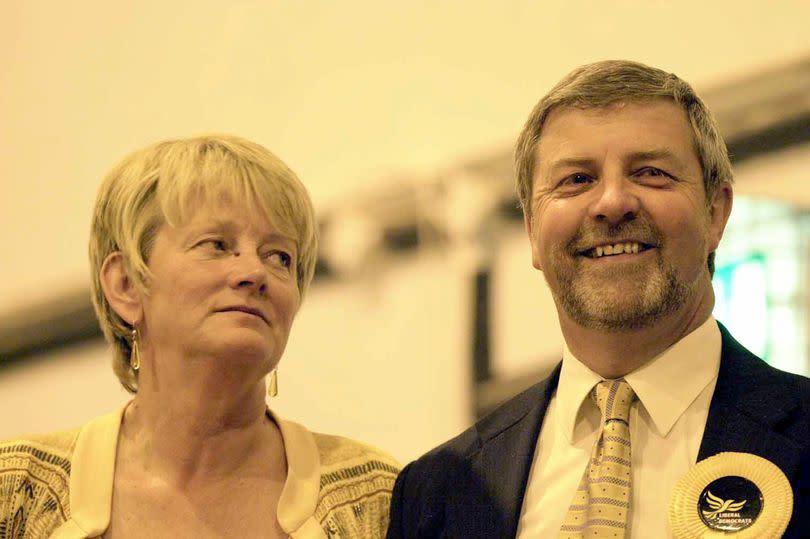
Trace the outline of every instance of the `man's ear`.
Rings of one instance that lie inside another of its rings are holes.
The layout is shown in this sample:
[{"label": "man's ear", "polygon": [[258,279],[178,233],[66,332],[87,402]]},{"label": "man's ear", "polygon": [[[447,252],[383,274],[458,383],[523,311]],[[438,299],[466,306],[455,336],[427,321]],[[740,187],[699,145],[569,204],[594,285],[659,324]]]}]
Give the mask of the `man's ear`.
[{"label": "man's ear", "polygon": [[531,248],[532,256],[532,263],[535,268],[542,271],[542,268],[539,253],[539,248],[537,240],[535,237],[536,230],[532,217],[526,209],[525,207],[523,212],[524,218],[524,226],[527,233]]},{"label": "man's ear", "polygon": [[134,282],[129,276],[123,256],[120,251],[115,251],[106,257],[100,270],[100,283],[105,296],[112,309],[124,320],[133,326],[142,320],[142,306],[141,295]]},{"label": "man's ear", "polygon": [[716,250],[723,235],[725,227],[729,218],[733,203],[733,191],[730,183],[724,182],[716,187],[710,203],[709,212],[709,224],[708,251],[712,252]]}]

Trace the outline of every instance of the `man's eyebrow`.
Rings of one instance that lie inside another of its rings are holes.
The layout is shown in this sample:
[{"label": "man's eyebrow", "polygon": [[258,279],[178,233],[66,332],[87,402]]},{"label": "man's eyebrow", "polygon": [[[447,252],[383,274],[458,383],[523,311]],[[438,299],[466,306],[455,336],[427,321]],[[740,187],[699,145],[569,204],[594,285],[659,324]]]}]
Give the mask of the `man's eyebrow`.
[{"label": "man's eyebrow", "polygon": [[631,162],[649,160],[658,160],[658,159],[675,161],[674,162],[680,165],[680,161],[676,155],[671,151],[665,148],[661,148],[645,151],[632,152],[627,156],[627,160]]},{"label": "man's eyebrow", "polygon": [[[680,163],[677,155],[670,150],[665,148],[658,148],[656,149],[631,152],[624,157],[628,161],[637,161],[663,159],[670,160]],[[597,160],[587,157],[569,157],[559,159],[550,163],[549,170],[567,167],[588,166],[594,164]]]},{"label": "man's eyebrow", "polygon": [[553,171],[561,168],[572,167],[586,167],[594,164],[596,160],[586,157],[570,157],[568,158],[561,158],[550,163],[548,170]]}]

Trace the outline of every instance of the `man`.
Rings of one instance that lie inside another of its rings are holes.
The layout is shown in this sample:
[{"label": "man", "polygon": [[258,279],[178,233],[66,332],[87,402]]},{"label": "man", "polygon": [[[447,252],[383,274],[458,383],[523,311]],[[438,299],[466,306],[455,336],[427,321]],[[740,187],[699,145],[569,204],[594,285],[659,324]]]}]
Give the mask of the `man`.
[{"label": "man", "polygon": [[[534,108],[518,140],[516,152],[517,185],[535,268],[541,270],[552,292],[566,345],[562,362],[549,378],[520,394],[462,434],[407,466],[397,480],[391,507],[390,539],[424,537],[673,537],[667,523],[668,502],[679,480],[699,461],[726,451],[762,456],[782,470],[793,493],[793,512],[785,537],[810,537],[810,380],[773,369],[744,349],[711,316],[714,300],[711,282],[714,256],[732,207],[731,167],[726,149],[711,114],[689,85],[672,74],[634,62],[606,61],[580,67],[560,81]],[[742,498],[720,497],[728,512],[739,506]],[[769,510],[788,499],[769,497],[764,503]],[[709,527],[716,513],[704,511]]]}]

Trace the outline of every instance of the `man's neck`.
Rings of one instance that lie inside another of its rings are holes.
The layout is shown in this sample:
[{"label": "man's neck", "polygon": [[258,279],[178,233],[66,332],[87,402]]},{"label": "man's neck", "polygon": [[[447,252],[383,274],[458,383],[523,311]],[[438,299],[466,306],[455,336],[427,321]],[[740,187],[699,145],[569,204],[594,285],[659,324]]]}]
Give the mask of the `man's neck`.
[{"label": "man's neck", "polygon": [[569,350],[576,358],[593,371],[606,379],[615,379],[620,378],[641,367],[703,324],[711,314],[712,303],[702,305],[691,311],[681,312],[665,317],[646,327],[636,329],[616,331],[586,328],[576,323],[561,312],[559,317],[563,335]]}]

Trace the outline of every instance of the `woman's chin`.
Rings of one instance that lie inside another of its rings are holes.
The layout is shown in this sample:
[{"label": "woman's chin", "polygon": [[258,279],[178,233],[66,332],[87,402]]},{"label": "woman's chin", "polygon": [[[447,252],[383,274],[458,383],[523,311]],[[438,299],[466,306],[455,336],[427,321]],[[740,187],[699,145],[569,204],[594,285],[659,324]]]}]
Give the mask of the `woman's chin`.
[{"label": "woman's chin", "polygon": [[242,363],[246,365],[254,365],[265,363],[271,363],[271,359],[274,355],[274,346],[263,337],[239,336],[234,335],[227,338],[221,338],[210,344],[206,349],[208,353],[219,358],[231,364]]}]

